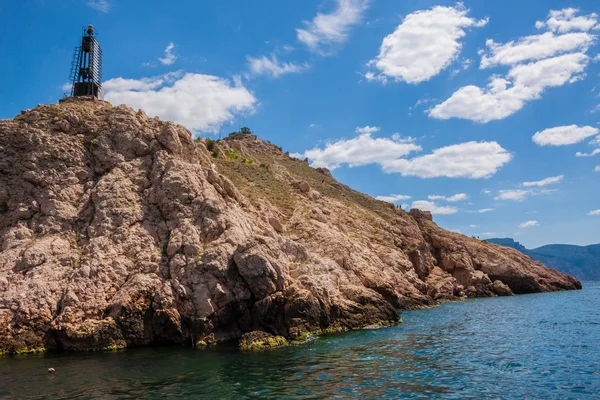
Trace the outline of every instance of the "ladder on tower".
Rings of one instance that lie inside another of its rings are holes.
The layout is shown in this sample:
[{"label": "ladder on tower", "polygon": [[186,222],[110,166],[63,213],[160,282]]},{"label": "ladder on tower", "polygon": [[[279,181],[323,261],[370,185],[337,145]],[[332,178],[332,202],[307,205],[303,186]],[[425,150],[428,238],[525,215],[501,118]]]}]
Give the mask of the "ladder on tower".
[{"label": "ladder on tower", "polygon": [[[77,80],[79,74],[79,70],[81,47],[75,47],[74,49],[69,79],[72,84]],[[71,87],[71,91],[70,95],[72,96],[74,95],[73,90],[73,84]]]}]

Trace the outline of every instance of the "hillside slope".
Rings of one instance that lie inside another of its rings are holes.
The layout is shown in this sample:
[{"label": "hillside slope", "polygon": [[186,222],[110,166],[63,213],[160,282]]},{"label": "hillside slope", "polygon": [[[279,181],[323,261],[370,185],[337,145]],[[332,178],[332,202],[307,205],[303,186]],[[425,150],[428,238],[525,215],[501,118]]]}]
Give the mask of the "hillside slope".
[{"label": "hillside slope", "polygon": [[337,183],[326,170],[314,169],[251,135],[239,135],[219,142],[193,141],[190,132],[178,125],[148,117],[125,106],[113,107],[108,102],[70,99],[57,105],[40,106],[0,125],[0,351],[15,352],[51,349],[82,350],[168,344],[202,345],[225,340],[276,335],[292,339],[319,330],[337,330],[398,321],[398,310],[419,307],[459,296],[487,296],[581,288],[578,280],[547,268],[519,252],[443,230],[432,222],[430,213],[413,210],[410,214]]},{"label": "hillside slope", "polygon": [[585,246],[558,244],[545,245],[534,249],[527,249],[519,243],[512,239],[502,238],[487,239],[488,242],[514,248],[529,256],[533,259],[541,262],[549,267],[571,275],[582,280],[600,280],[600,244]]}]

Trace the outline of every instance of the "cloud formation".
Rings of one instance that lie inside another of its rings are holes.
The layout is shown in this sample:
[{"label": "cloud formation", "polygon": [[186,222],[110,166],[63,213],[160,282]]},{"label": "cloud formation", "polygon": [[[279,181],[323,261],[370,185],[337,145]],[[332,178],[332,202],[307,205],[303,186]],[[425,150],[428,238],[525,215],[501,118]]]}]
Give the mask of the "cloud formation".
[{"label": "cloud formation", "polygon": [[368,133],[369,134],[375,133],[381,130],[380,129],[379,127],[364,126],[366,127],[356,127],[355,132],[362,134]]},{"label": "cloud formation", "polygon": [[546,27],[550,30],[561,33],[570,32],[568,31],[577,30],[588,31],[592,29],[598,29],[598,18],[597,14],[593,13],[586,16],[576,16],[580,9],[572,8],[568,8],[560,10],[550,10],[547,21],[536,21],[536,28],[540,29]]},{"label": "cloud formation", "polygon": [[390,79],[414,84],[428,80],[437,75],[455,61],[459,54],[462,46],[460,39],[464,37],[466,28],[485,26],[487,19],[477,20],[466,16],[470,11],[460,4],[454,7],[437,6],[430,9],[417,11],[407,15],[395,31],[384,38],[376,58],[370,61],[368,65],[375,68],[377,72],[370,71],[364,76],[369,80],[377,80],[385,82]]},{"label": "cloud formation", "polygon": [[512,159],[512,155],[496,142],[477,142],[473,141],[435,149],[431,154],[409,159],[401,159],[389,160],[382,163],[383,171],[390,173],[400,173],[405,176],[415,176],[423,178],[448,177],[455,178],[463,177],[476,179],[489,177],[495,174],[501,167]]},{"label": "cloud formation", "polygon": [[510,189],[508,190],[498,190],[498,196],[494,198],[497,200],[524,201],[526,198],[537,195],[548,194],[552,193],[556,191],[556,189],[543,189],[539,190],[531,189],[523,190],[525,189]]},{"label": "cloud formation", "polygon": [[590,215],[600,215],[600,209],[595,210],[591,211],[587,214]]},{"label": "cloud formation", "polygon": [[535,227],[539,226],[539,225],[538,221],[534,220],[530,220],[523,223],[519,224],[519,227],[522,228],[526,228]]},{"label": "cloud formation", "polygon": [[331,55],[335,46],[343,43],[347,40],[349,33],[351,27],[361,22],[364,12],[367,10],[370,0],[336,0],[336,7],[334,11],[328,14],[319,13],[314,17],[312,21],[303,21],[304,27],[296,29],[297,39],[308,47],[311,51],[324,55]]},{"label": "cloud formation", "polygon": [[429,110],[429,116],[438,119],[461,118],[483,123],[503,119],[522,109],[526,103],[540,98],[544,91],[548,88],[561,86],[568,82],[574,82],[580,79],[589,61],[589,57],[582,53],[571,53],[526,64],[514,66],[505,77],[492,75],[486,88],[471,85],[460,88],[455,92],[444,102],[435,106]]},{"label": "cloud formation", "polygon": [[376,163],[380,165],[382,161],[397,159],[405,156],[412,152],[423,150],[420,146],[410,143],[405,143],[389,138],[372,138],[370,132],[366,132],[352,139],[344,139],[331,143],[327,143],[323,149],[316,147],[301,154],[293,155],[299,158],[309,158],[312,162],[312,166],[317,167],[324,167],[332,170],[338,168],[344,164],[353,167]]},{"label": "cloud formation", "polygon": [[559,183],[563,180],[564,176],[565,175],[561,175],[559,176],[549,177],[539,181],[523,182],[522,185],[526,187],[530,187],[534,186],[541,187],[551,184]]},{"label": "cloud formation", "polygon": [[231,81],[220,77],[202,74],[176,72],[149,78],[132,79],[116,78],[106,81],[103,85],[105,91],[104,99],[114,104],[125,104],[132,107],[142,109],[149,115],[176,122],[181,124],[192,130],[214,132],[223,124],[232,120],[236,114],[253,111],[257,100],[252,93],[237,80]]},{"label": "cloud formation", "polygon": [[375,199],[391,203],[395,203],[400,201],[407,200],[411,198],[411,196],[398,194],[392,194],[388,195],[384,195],[376,196]]},{"label": "cloud formation", "polygon": [[276,78],[286,74],[305,72],[309,67],[307,63],[302,64],[298,64],[286,62],[280,62],[274,54],[270,58],[263,56],[255,58],[256,57],[247,56],[248,67],[252,76],[267,75]]},{"label": "cloud formation", "polygon": [[440,195],[429,195],[428,198],[430,200],[444,200],[450,202],[456,202],[466,200],[470,197],[466,194],[464,193],[460,193],[448,197]]},{"label": "cloud formation", "polygon": [[[483,51],[480,68],[486,68],[499,65],[505,65],[511,67],[505,75],[494,74],[489,79],[486,87],[470,85],[458,89],[448,99],[429,110],[429,117],[440,119],[461,118],[483,123],[506,118],[523,108],[526,103],[540,98],[546,89],[560,86],[580,80],[585,76],[585,70],[590,60],[586,53],[596,40],[595,36],[587,33],[589,23],[583,23],[581,18],[589,20],[595,18],[595,13],[585,17],[576,17],[576,9],[552,11],[548,21],[536,23],[537,28],[546,28],[548,32],[538,35],[527,36],[504,44],[497,43],[490,39],[486,43],[487,49]],[[572,30],[584,30],[584,32],[568,32]]]},{"label": "cloud formation", "polygon": [[491,177],[501,167],[512,159],[512,155],[496,142],[468,142],[435,149],[432,153],[410,159],[404,158],[410,153],[423,150],[421,147],[395,134],[390,138],[372,138],[370,133],[364,133],[353,139],[344,139],[331,143],[327,143],[323,149],[316,147],[301,154],[293,154],[298,158],[307,158],[312,161],[312,166],[333,169],[346,165],[353,167],[370,164],[379,164],[385,173],[399,173],[405,176],[414,176],[422,178],[449,177],[454,178],[464,177],[476,179]]},{"label": "cloud formation", "polygon": [[435,215],[445,215],[454,214],[458,212],[458,208],[449,206],[438,206],[435,202],[423,200],[417,200],[412,203],[411,208],[414,209],[418,209],[424,211],[428,211]]},{"label": "cloud formation", "polygon": [[165,49],[165,54],[164,58],[158,58],[159,61],[164,65],[171,65],[176,61],[177,57],[174,53],[173,50],[175,46],[173,42],[172,43],[171,41]]},{"label": "cloud formation", "polygon": [[88,0],[87,3],[88,7],[95,9],[101,12],[106,13],[110,10],[111,6],[111,5],[108,0]]},{"label": "cloud formation", "polygon": [[575,144],[580,142],[591,136],[598,134],[600,130],[597,128],[589,126],[584,126],[580,127],[576,125],[571,125],[567,126],[560,126],[543,130],[535,133],[532,138],[533,142],[541,146],[559,146]]}]

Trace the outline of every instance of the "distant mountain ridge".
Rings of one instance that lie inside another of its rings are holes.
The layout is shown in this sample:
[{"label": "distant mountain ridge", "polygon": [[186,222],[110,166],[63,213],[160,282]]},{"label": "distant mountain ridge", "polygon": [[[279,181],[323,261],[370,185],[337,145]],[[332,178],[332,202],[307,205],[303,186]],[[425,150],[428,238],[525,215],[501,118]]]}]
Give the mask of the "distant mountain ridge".
[{"label": "distant mountain ridge", "polygon": [[543,263],[547,266],[558,270],[558,271],[572,275],[581,280],[600,280],[600,244],[581,246],[561,244],[555,244],[542,246],[534,249],[528,249],[511,238],[494,238],[490,239],[485,239],[489,242],[504,246],[513,248],[520,251],[534,259]]}]

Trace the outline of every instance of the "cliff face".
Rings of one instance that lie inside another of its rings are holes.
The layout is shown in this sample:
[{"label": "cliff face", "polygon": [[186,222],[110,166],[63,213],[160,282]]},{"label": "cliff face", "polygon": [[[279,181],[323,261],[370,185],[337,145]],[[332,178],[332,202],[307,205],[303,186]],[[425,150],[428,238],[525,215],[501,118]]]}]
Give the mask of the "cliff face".
[{"label": "cliff face", "polygon": [[257,330],[290,338],[315,330],[352,328],[398,319],[398,310],[427,305],[457,296],[486,296],[580,288],[577,280],[544,267],[519,252],[445,231],[432,222],[430,214],[414,210],[410,214],[336,183],[327,170],[318,170],[281,152],[277,147],[245,134],[216,143],[194,142],[189,131],[180,126],[153,118],[124,106],[114,107],[105,102],[70,101],[58,105],[40,106],[9,121],[0,122],[0,351],[14,352],[41,349],[81,350],[160,344],[192,344],[240,338],[243,334]]}]

